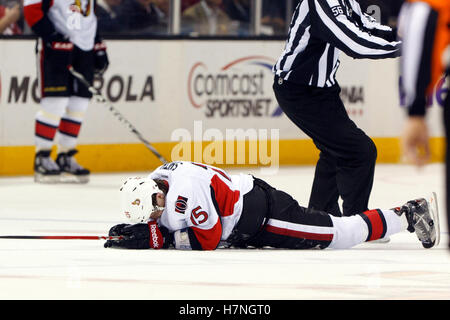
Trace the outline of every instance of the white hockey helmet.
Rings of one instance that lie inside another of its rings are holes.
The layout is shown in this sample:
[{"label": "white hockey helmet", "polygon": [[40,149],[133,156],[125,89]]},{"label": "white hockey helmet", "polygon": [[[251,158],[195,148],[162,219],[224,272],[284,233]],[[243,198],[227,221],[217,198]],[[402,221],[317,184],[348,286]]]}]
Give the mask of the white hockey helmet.
[{"label": "white hockey helmet", "polygon": [[158,210],[162,210],[165,208],[157,206],[156,199],[156,194],[160,193],[163,194],[163,191],[159,189],[155,181],[149,178],[135,177],[131,178],[128,178],[123,184],[120,189],[121,197],[121,202],[122,212],[131,223],[139,223],[148,221],[152,213]]}]

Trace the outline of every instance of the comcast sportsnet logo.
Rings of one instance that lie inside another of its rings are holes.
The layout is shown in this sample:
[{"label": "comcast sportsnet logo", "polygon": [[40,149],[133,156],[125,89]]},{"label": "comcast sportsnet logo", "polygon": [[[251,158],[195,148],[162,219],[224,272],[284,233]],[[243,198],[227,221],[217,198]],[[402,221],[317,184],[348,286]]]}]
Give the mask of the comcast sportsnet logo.
[{"label": "comcast sportsnet logo", "polygon": [[190,104],[195,108],[204,111],[205,116],[209,118],[250,117],[271,117],[280,116],[282,113],[274,97],[272,87],[273,80],[272,67],[275,62],[272,58],[261,56],[248,56],[233,60],[221,66],[212,66],[202,62],[195,63],[191,68],[188,77],[188,96]]}]

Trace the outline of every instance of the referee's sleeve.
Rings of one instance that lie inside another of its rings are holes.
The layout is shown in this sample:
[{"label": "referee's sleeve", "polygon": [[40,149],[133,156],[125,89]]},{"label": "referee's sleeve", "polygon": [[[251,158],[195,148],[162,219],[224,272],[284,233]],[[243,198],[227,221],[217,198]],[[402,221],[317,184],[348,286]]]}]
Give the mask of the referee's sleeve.
[{"label": "referee's sleeve", "polygon": [[426,97],[432,81],[431,77],[432,51],[434,47],[433,43],[435,38],[438,16],[438,12],[434,10],[427,4],[423,2],[419,2],[411,4],[405,4],[402,10],[400,24],[401,35],[403,39],[402,47],[403,55],[401,61],[402,91],[405,95],[405,100],[409,115],[425,115],[426,111]]},{"label": "referee's sleeve", "polygon": [[352,16],[357,18],[368,32],[376,37],[380,37],[390,42],[397,40],[397,30],[385,25],[379,23],[376,19],[369,15],[363,12],[358,2],[354,0],[350,1],[354,15]]},{"label": "referee's sleeve", "polygon": [[311,6],[311,15],[312,23],[316,32],[316,36],[330,43],[351,57],[360,59],[364,58],[375,59],[392,58],[400,55],[400,42],[394,41],[388,41],[380,37],[372,35],[364,28],[359,27],[349,19],[343,8],[338,0],[309,0]]}]

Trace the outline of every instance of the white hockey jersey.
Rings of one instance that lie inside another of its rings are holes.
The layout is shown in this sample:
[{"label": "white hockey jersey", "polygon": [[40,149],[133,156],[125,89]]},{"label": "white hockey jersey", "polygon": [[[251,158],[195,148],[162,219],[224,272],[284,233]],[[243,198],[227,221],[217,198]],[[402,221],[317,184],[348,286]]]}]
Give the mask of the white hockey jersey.
[{"label": "white hockey jersey", "polygon": [[97,19],[94,10],[95,0],[24,0],[24,13],[26,19],[31,28],[36,23],[41,20],[44,15],[48,16],[56,31],[68,37],[71,42],[84,51],[88,51],[93,49],[97,28]]},{"label": "white hockey jersey", "polygon": [[203,250],[212,250],[216,248],[221,240],[226,240],[239,220],[242,212],[243,202],[243,196],[253,188],[253,176],[244,174],[236,175],[229,175],[224,171],[215,167],[199,163],[180,161],[163,165],[150,174],[148,178],[163,180],[168,183],[169,190],[166,196],[166,205],[159,222],[171,232],[187,228],[191,228]]}]

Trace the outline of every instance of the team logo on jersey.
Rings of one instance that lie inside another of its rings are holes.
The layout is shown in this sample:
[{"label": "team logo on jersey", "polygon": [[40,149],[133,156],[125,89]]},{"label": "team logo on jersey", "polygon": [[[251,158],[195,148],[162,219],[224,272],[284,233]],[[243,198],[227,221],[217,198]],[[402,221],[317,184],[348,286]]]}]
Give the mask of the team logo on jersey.
[{"label": "team logo on jersey", "polygon": [[69,6],[69,9],[71,12],[78,13],[82,14],[84,16],[88,16],[90,15],[91,7],[91,0],[88,0],[86,5],[84,9],[80,0],[75,0],[74,3]]},{"label": "team logo on jersey", "polygon": [[187,204],[188,198],[182,196],[178,196],[177,200],[175,204],[175,211],[179,213],[184,214],[187,207]]},{"label": "team logo on jersey", "polygon": [[132,205],[136,205],[139,206],[140,204],[140,199],[137,199],[133,201],[132,204]]}]

